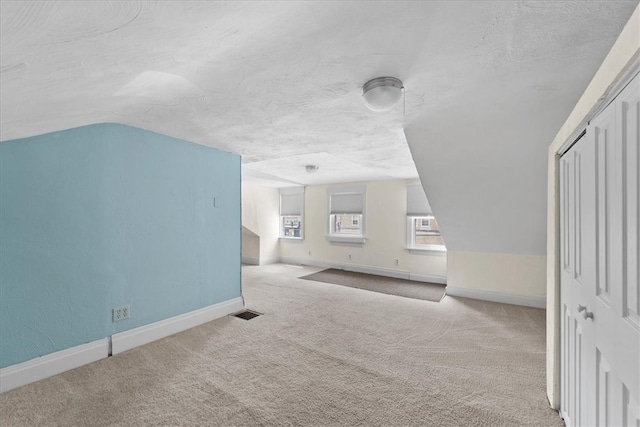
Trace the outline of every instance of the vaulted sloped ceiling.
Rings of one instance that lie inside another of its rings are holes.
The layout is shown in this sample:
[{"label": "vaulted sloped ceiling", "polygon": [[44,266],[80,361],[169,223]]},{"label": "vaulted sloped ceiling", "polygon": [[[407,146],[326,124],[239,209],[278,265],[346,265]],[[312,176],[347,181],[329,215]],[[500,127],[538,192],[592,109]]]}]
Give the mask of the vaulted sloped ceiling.
[{"label": "vaulted sloped ceiling", "polygon": [[[417,177],[419,172],[434,210],[441,220],[449,248],[544,253],[545,150],[639,2],[635,1],[486,1],[202,2],[100,1],[90,2],[0,1],[0,61],[1,141],[99,122],[119,122],[241,154],[245,180],[274,186]],[[406,102],[385,113],[370,112],[361,101],[361,85],[369,79],[387,74],[400,78],[406,87]],[[316,174],[304,173],[305,163],[321,166]]]},{"label": "vaulted sloped ceiling", "polygon": [[[492,58],[477,58],[477,68],[460,89],[460,102],[446,105],[415,118],[404,130],[424,187],[450,250],[544,255],[546,251],[547,148],[600,64],[608,51],[608,28],[586,24],[603,2],[591,10],[590,5],[536,3],[527,5],[531,10],[511,22],[495,21],[496,26],[505,26],[497,32],[509,35],[508,40],[496,46],[496,56]],[[546,15],[545,25],[537,28],[530,16]],[[482,39],[484,27],[468,28],[469,37],[475,30],[477,38]],[[607,21],[607,13],[598,13],[598,21]],[[556,28],[556,34],[548,32],[548,28]],[[551,13],[554,9],[568,13]]]}]

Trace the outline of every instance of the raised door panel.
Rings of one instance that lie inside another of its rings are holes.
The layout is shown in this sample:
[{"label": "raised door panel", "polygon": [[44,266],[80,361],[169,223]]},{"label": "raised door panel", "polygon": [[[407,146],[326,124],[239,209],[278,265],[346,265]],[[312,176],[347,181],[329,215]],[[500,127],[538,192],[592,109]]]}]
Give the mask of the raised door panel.
[{"label": "raised door panel", "polygon": [[595,293],[599,300],[607,304],[611,301],[611,293],[612,271],[611,267],[612,257],[612,238],[612,219],[616,219],[616,213],[612,204],[614,198],[617,171],[614,135],[615,115],[615,106],[612,104],[600,114],[598,118],[593,121],[588,131],[590,138],[595,146],[595,176],[596,194],[595,206],[596,220],[595,229],[588,231],[591,233],[595,232],[596,244],[595,250],[596,260]]},{"label": "raised door panel", "polygon": [[574,311],[572,290],[573,264],[572,258],[573,254],[573,207],[570,203],[573,199],[573,156],[568,153],[560,159],[560,192],[561,202],[560,207],[561,225],[561,284],[561,301],[563,316],[561,327],[561,338],[563,345],[561,393],[563,397],[561,401],[561,413],[567,425],[573,425],[575,420],[576,394],[576,380],[575,363],[576,357]]},{"label": "raised door panel", "polygon": [[634,398],[625,386],[623,389],[623,406],[622,410],[623,414],[623,421],[622,425],[627,426],[631,426],[640,427],[640,406],[637,400]]},{"label": "raised door panel", "polygon": [[611,367],[607,360],[597,350],[597,369],[596,373],[597,377],[596,386],[596,412],[597,425],[602,426],[608,426],[612,425],[612,409],[611,405],[612,397],[612,380]]},{"label": "raised door panel", "polygon": [[623,277],[622,304],[623,316],[626,320],[640,329],[640,261],[640,232],[639,227],[640,207],[640,134],[640,82],[637,77],[618,98],[618,124],[621,129],[620,138],[622,155],[623,229]]},{"label": "raised door panel", "polygon": [[[593,425],[597,423],[597,408],[595,404],[597,397],[597,378],[594,374],[597,369],[597,359],[595,330],[592,319],[597,290],[598,263],[597,256],[598,241],[596,232],[598,219],[597,214],[597,142],[600,135],[595,128],[590,128],[587,132],[584,142],[577,147],[575,158],[576,183],[575,188],[575,217],[576,229],[574,238],[576,247],[574,283],[574,289],[579,290],[576,306],[582,308],[576,315],[576,320],[581,326],[583,333],[582,341],[584,346],[582,361],[584,365],[582,383],[584,388],[580,392],[582,396],[583,404],[580,415],[580,422],[573,425]],[[607,136],[611,130],[607,129],[602,133]]]},{"label": "raised door panel", "polygon": [[581,326],[577,319],[573,319],[574,328],[574,343],[573,372],[572,378],[573,382],[572,387],[574,396],[571,403],[571,411],[573,415],[574,425],[578,426],[583,425],[587,417],[585,411],[587,403],[585,397],[587,388],[585,383],[585,370],[584,355],[585,357],[583,335]]},{"label": "raised door panel", "polygon": [[618,389],[621,413],[618,418],[622,424],[640,427],[640,363],[640,285],[639,274],[640,234],[639,230],[640,222],[640,147],[640,80],[638,76],[623,90],[616,100],[616,111],[620,157],[621,183],[619,193],[621,198],[620,207],[621,262],[619,266],[621,283],[620,289],[614,296],[619,303],[614,305],[614,309],[612,329],[615,337],[614,348],[610,350],[615,354],[615,364],[620,382]]},{"label": "raised door panel", "polygon": [[571,330],[572,320],[568,303],[563,300],[563,314],[561,328],[562,355],[561,362],[561,405],[560,412],[567,425],[573,425],[571,403],[573,396],[573,387],[571,387],[573,376],[572,370],[573,366],[572,361],[573,359],[572,354],[574,349]]}]

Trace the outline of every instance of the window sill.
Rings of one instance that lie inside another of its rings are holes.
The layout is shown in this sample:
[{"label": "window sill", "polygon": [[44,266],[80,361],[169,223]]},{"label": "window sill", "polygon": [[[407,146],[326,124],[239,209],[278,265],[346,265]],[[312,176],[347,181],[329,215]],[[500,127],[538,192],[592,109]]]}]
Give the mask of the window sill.
[{"label": "window sill", "polygon": [[362,236],[349,236],[329,235],[324,236],[326,237],[327,241],[337,243],[346,243],[359,244],[363,244],[366,242],[366,238]]},{"label": "window sill", "polygon": [[284,236],[280,236],[279,239],[284,240],[298,241],[302,241],[303,239],[303,237],[296,237]]},{"label": "window sill", "polygon": [[442,246],[434,246],[430,247],[407,247],[406,250],[413,254],[424,255],[441,255],[443,256],[447,254],[447,249]]}]

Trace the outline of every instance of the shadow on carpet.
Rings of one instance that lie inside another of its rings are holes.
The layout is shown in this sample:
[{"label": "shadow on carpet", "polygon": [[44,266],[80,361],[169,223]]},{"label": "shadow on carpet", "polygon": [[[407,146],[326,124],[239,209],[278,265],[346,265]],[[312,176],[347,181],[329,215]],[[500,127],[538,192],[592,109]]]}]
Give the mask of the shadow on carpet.
[{"label": "shadow on carpet", "polygon": [[393,278],[369,274],[347,271],[336,269],[327,269],[301,277],[299,278],[302,279],[345,286],[370,291],[392,295],[435,302],[439,302],[445,295],[445,291],[446,285]]}]

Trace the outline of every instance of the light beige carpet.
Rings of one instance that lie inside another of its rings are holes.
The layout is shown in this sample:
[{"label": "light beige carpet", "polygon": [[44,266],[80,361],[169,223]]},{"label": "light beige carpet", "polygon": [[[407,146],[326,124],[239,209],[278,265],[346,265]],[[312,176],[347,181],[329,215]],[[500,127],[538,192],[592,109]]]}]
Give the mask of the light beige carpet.
[{"label": "light beige carpet", "polygon": [[545,394],[545,314],[543,310],[449,297],[435,303],[301,280],[296,277],[319,270],[277,265],[243,267],[244,293],[248,308],[265,314],[248,321],[229,316],[81,368],[0,395],[0,426],[232,426],[280,425],[325,426],[510,426],[522,425],[561,426],[563,421],[548,406]]},{"label": "light beige carpet", "polygon": [[321,271],[300,277],[302,279],[350,287],[364,290],[417,299],[438,302],[445,296],[445,291],[446,285],[399,279],[375,275],[336,269],[327,269]]}]

